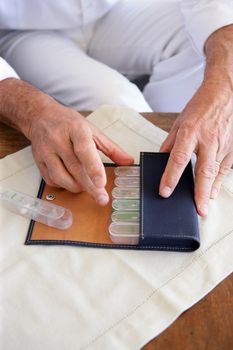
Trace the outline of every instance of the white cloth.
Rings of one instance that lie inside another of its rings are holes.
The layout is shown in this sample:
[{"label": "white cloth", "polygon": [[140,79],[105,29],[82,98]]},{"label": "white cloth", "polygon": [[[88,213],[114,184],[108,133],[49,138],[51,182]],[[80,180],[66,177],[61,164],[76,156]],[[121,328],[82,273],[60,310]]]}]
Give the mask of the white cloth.
[{"label": "white cloth", "polygon": [[[38,350],[119,349],[123,350],[138,349],[169,326],[180,314],[202,298],[233,270],[232,248],[233,244],[233,172],[231,171],[224,184],[217,199],[211,201],[208,218],[200,221],[201,241],[201,248],[192,253],[182,253],[149,251],[145,252],[98,249],[59,246],[23,246],[29,222],[28,220],[0,209],[0,336],[1,348],[7,350]],[[89,120],[100,128],[133,155],[137,157],[139,150],[157,151],[166,133],[153,126],[131,110],[104,107],[90,116]],[[0,185],[19,190],[36,196],[40,180],[38,170],[33,160],[30,147],[0,160]]]},{"label": "white cloth", "polygon": [[[21,78],[30,82],[62,102],[80,110],[92,110],[104,103],[111,103],[131,107],[139,111],[181,111],[200,85],[203,78],[204,61],[203,50],[206,39],[216,30],[233,22],[233,0],[227,0],[79,0],[53,0],[28,2],[27,0],[1,0],[0,9],[0,54],[15,70]],[[144,97],[135,85],[131,84],[121,74],[131,79],[143,74],[150,74],[150,80],[143,91]],[[12,76],[6,63],[0,70],[0,80],[8,75]]]}]

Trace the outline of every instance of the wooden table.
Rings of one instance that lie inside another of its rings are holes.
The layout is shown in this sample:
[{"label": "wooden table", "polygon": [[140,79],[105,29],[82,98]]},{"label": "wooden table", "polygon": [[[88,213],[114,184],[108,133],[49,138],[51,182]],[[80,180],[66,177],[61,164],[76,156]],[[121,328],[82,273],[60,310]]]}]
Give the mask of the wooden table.
[{"label": "wooden table", "polygon": [[[203,299],[190,309],[182,314],[169,328],[156,338],[145,346],[143,350],[229,350],[233,349],[233,274],[221,283]],[[20,133],[0,123],[0,158],[17,151],[31,143]],[[146,118],[168,132],[177,115],[173,114],[150,113],[152,114],[143,114]]]}]

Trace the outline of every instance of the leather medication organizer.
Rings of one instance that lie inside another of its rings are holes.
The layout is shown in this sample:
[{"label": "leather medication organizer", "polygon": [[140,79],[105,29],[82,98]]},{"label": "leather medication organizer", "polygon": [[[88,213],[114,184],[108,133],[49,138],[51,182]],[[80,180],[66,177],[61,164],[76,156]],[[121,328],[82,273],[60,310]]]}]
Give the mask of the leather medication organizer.
[{"label": "leather medication organizer", "polygon": [[150,250],[160,250],[186,252],[193,251],[199,248],[200,244],[197,213],[194,201],[194,182],[191,161],[186,168],[176,188],[171,196],[166,199],[159,196],[159,186],[160,180],[168,160],[169,154],[165,153],[141,153],[140,160],[140,209],[139,222],[140,232],[139,239],[137,244],[121,244],[115,243],[110,239],[109,226],[111,222],[112,208],[112,201],[111,194],[114,187],[114,181],[115,177],[113,164],[105,164],[105,168],[107,177],[107,184],[106,189],[109,194],[110,198],[109,204],[105,207],[101,207],[86,193],[74,194],[62,189],[53,188],[48,186],[42,181],[39,192],[38,197],[45,199],[51,194],[54,198],[53,203],[67,208],[71,210],[73,214],[73,224],[68,230],[60,230],[32,221],[31,221],[25,244],[66,245],[91,247],[100,248]]}]

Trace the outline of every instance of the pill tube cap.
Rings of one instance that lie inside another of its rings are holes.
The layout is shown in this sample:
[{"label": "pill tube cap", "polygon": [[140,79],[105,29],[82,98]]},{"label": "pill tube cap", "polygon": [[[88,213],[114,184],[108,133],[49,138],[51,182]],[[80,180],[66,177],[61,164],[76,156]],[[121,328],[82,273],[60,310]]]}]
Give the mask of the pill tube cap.
[{"label": "pill tube cap", "polygon": [[38,198],[35,198],[27,194],[12,190],[2,189],[0,187],[0,201],[3,205],[6,208],[10,211],[25,217],[49,226],[60,229],[65,229],[69,228],[72,224],[72,214],[70,210]]}]

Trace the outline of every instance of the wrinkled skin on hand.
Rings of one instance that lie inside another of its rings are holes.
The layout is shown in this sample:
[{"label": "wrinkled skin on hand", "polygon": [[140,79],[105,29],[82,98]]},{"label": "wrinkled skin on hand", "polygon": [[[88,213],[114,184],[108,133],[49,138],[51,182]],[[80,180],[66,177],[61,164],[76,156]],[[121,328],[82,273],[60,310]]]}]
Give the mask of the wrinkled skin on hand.
[{"label": "wrinkled skin on hand", "polygon": [[101,151],[116,163],[123,165],[132,164],[133,158],[131,157],[93,125],[86,120],[82,115],[71,109],[60,105],[54,101],[43,111],[43,115],[33,121],[30,128],[29,137],[32,143],[32,149],[35,160],[46,183],[50,185],[64,188],[72,192],[86,191],[101,205],[106,205],[109,199],[108,195],[105,189],[106,181],[106,177],[105,170],[97,150]]},{"label": "wrinkled skin on hand", "polygon": [[73,109],[64,106],[56,101],[51,97],[24,81],[13,78],[10,78],[0,81],[0,120],[13,127],[18,129],[31,141],[33,155],[43,177],[47,184],[54,186],[61,187],[72,192],[86,191],[101,205],[106,205],[110,199],[105,189],[106,181],[106,177],[105,170],[99,155],[98,150],[103,152],[107,156],[114,162],[120,165],[131,165],[135,160],[87,120],[79,113]]},{"label": "wrinkled skin on hand", "polygon": [[215,198],[219,192],[224,176],[229,172],[233,162],[233,93],[229,90],[224,90],[219,86],[208,84],[204,84],[188,104],[184,110],[177,119],[174,124],[169,135],[161,147],[161,151],[166,152],[170,152],[169,162],[161,180],[160,189],[161,193],[166,197],[170,195],[176,186],[183,171],[190,159],[194,151],[197,156],[197,160],[195,168],[195,199],[199,214],[205,216],[208,211],[208,203],[210,198]]},{"label": "wrinkled skin on hand", "polygon": [[209,199],[217,197],[220,188],[225,175],[228,174],[233,163],[233,44],[233,25],[229,25],[221,28],[214,32],[208,39],[205,44],[206,61],[205,76],[202,84],[173,125],[170,133],[161,148],[161,151],[170,152],[169,160],[160,184],[160,193],[164,198],[171,195],[194,151],[197,156],[197,160],[195,168],[195,200],[198,212],[202,216],[206,216],[208,212]]}]

